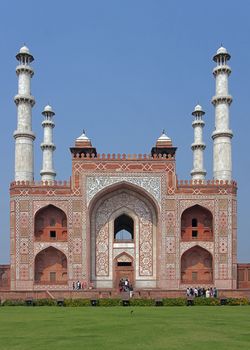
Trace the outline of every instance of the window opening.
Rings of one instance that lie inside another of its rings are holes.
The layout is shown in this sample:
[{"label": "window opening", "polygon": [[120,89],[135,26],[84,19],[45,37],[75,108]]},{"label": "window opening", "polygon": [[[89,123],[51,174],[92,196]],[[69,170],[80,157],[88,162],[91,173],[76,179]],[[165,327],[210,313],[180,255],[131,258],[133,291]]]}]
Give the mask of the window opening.
[{"label": "window opening", "polygon": [[50,282],[55,282],[56,280],[56,272],[50,272]]},{"label": "window opening", "polygon": [[55,239],[56,237],[56,231],[50,231],[50,238]]},{"label": "window opening", "polygon": [[194,218],[192,220],[192,227],[197,227],[197,220],[198,219]]},{"label": "window opening", "polygon": [[198,272],[192,272],[192,281],[197,281],[198,274],[196,273]]},{"label": "window opening", "polygon": [[133,240],[134,238],[134,223],[133,219],[128,216],[124,214],[123,214],[114,220],[114,239],[117,240]]},{"label": "window opening", "polygon": [[192,230],[192,238],[197,238],[198,236],[198,231],[196,230]]},{"label": "window opening", "polygon": [[50,218],[50,225],[51,227],[55,226],[56,222],[55,218]]},{"label": "window opening", "polygon": [[117,262],[117,266],[132,266],[132,262]]}]

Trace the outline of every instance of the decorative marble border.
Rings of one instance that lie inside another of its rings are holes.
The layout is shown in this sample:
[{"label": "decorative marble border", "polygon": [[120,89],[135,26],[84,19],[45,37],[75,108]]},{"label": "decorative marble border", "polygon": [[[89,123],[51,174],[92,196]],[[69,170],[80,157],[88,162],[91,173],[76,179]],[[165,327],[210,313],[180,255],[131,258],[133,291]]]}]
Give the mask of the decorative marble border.
[{"label": "decorative marble border", "polygon": [[159,204],[160,207],[161,203],[161,176],[143,176],[145,177],[139,176],[110,176],[96,175],[94,176],[86,176],[86,185],[87,191],[86,195],[87,201],[87,206],[93,197],[101,190],[111,185],[121,182],[126,182],[131,183],[138,186],[142,188],[151,194],[156,200]]}]

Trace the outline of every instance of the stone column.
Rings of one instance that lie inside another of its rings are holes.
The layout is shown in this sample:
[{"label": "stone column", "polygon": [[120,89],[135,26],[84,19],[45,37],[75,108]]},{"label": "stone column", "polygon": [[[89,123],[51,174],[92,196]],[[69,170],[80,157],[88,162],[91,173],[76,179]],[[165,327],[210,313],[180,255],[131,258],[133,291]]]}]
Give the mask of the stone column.
[{"label": "stone column", "polygon": [[55,114],[53,111],[51,106],[47,105],[42,113],[43,114],[45,118],[43,122],[42,121],[42,125],[44,129],[44,139],[42,145],[41,143],[41,147],[43,154],[43,158],[42,169],[40,173],[41,175],[41,180],[44,181],[51,181],[55,180],[56,173],[54,169],[53,162],[53,153],[56,147],[55,146],[53,142],[53,129],[55,125],[52,119]]},{"label": "stone column", "polygon": [[213,71],[213,74],[216,80],[216,94],[212,99],[212,103],[215,107],[215,129],[212,135],[213,143],[213,176],[215,180],[232,180],[232,167],[231,144],[231,140],[233,136],[229,123],[229,107],[232,101],[232,97],[228,93],[228,78],[231,72],[231,68],[226,63],[230,59],[230,55],[224,47],[220,47],[213,59],[217,64]]},{"label": "stone column", "polygon": [[34,181],[34,160],[33,143],[35,139],[35,135],[32,131],[32,108],[35,104],[35,100],[33,96],[31,96],[30,85],[30,81],[34,73],[34,72],[30,64],[34,59],[25,45],[20,50],[16,57],[19,62],[16,71],[18,78],[18,93],[14,98],[17,108],[17,129],[14,133],[15,143],[15,181]]},{"label": "stone column", "polygon": [[205,178],[206,172],[204,168],[203,155],[206,146],[203,142],[203,128],[205,124],[202,118],[202,117],[205,113],[200,105],[196,105],[194,110],[192,113],[193,117],[194,115],[194,120],[192,124],[192,125],[194,129],[194,143],[190,146],[193,151],[193,169],[191,172],[192,180],[204,180]]}]

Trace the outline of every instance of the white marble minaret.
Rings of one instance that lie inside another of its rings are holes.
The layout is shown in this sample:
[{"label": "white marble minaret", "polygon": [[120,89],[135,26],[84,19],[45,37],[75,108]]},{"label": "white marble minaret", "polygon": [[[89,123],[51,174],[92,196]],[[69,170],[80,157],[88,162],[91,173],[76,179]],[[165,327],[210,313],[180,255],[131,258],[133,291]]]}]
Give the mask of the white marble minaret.
[{"label": "white marble minaret", "polygon": [[230,59],[230,55],[224,47],[220,47],[213,59],[217,64],[213,71],[213,74],[216,80],[216,94],[212,99],[212,103],[215,107],[215,129],[212,135],[213,143],[213,176],[215,180],[232,180],[232,166],[231,145],[231,141],[233,134],[230,129],[229,116],[229,107],[232,101],[232,97],[228,94],[228,78],[231,72],[231,68],[226,63]]},{"label": "white marble minaret", "polygon": [[205,113],[200,105],[196,105],[192,114],[194,116],[194,120],[192,124],[194,131],[194,143],[190,146],[193,151],[193,168],[191,172],[192,180],[204,180],[205,178],[206,172],[204,168],[204,163],[203,156],[206,146],[203,142],[203,128],[205,124],[202,118],[202,117]]},{"label": "white marble minaret", "polygon": [[54,169],[53,162],[53,153],[56,147],[55,146],[53,142],[53,129],[55,125],[52,119],[55,114],[52,109],[51,105],[46,105],[42,114],[44,117],[44,122],[43,120],[42,125],[44,129],[44,139],[42,144],[41,142],[41,147],[43,154],[43,158],[42,169],[40,172],[42,181],[51,181],[55,180],[56,173]]},{"label": "white marble minaret", "polygon": [[34,59],[25,45],[20,50],[16,57],[19,62],[18,66],[16,67],[16,71],[18,78],[18,93],[14,98],[17,108],[17,129],[14,133],[15,143],[15,181],[34,181],[34,160],[33,143],[35,139],[35,135],[32,131],[32,108],[35,103],[35,99],[31,94],[30,85],[31,79],[34,73],[30,64]]}]

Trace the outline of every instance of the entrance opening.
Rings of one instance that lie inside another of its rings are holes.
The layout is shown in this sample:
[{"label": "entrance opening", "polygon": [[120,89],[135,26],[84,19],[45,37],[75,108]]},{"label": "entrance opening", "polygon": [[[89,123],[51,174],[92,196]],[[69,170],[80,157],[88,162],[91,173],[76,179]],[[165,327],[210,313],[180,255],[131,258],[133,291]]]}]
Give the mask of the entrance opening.
[{"label": "entrance opening", "polygon": [[133,258],[126,253],[125,252],[120,255],[114,260],[114,287],[120,289],[121,285],[121,281],[123,281],[127,280],[129,285],[129,286],[133,286],[134,280],[134,273]]},{"label": "entrance opening", "polygon": [[114,240],[117,241],[132,241],[134,238],[134,223],[133,219],[125,214],[123,214],[121,215],[115,219],[114,224]]}]

